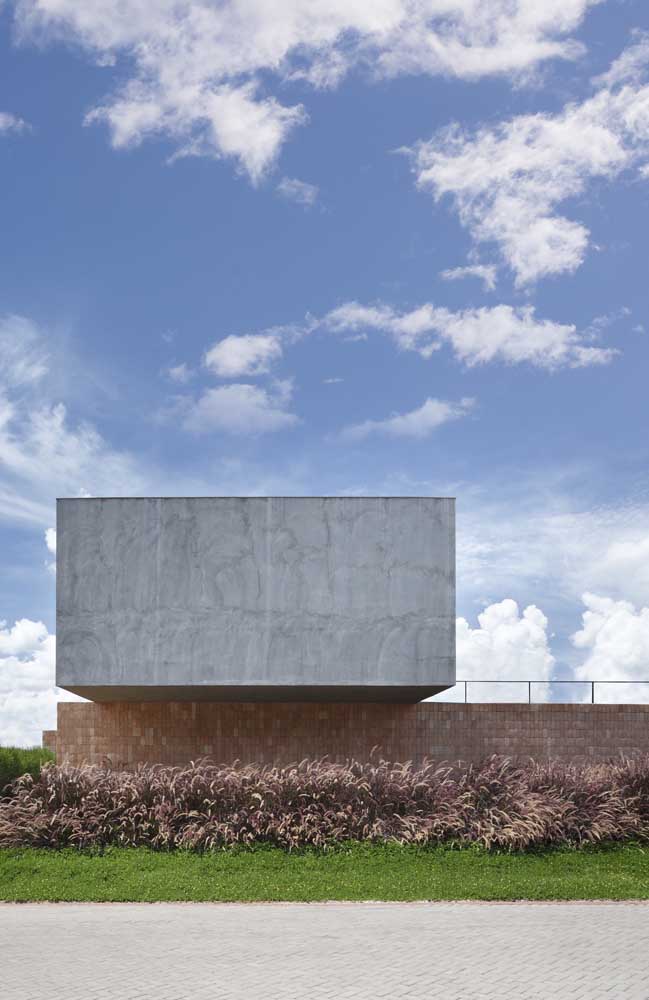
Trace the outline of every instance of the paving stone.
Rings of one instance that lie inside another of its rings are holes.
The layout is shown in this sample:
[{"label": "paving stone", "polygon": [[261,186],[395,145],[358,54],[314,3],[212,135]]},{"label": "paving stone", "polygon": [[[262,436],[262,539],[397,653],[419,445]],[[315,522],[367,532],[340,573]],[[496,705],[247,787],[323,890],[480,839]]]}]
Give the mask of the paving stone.
[{"label": "paving stone", "polygon": [[128,904],[54,904],[0,905],[1,1000],[240,1000],[381,1000],[508,1000],[611,1000],[649,1000],[649,905],[629,903],[555,904],[434,904],[252,904],[248,905]]}]

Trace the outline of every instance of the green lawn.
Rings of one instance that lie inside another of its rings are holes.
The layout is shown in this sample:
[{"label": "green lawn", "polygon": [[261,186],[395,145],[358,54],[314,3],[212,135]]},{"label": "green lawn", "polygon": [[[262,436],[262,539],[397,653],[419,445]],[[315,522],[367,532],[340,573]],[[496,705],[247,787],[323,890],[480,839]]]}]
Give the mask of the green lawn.
[{"label": "green lawn", "polygon": [[0,899],[15,901],[123,901],[384,900],[649,899],[649,850],[633,845],[583,851],[557,851],[524,855],[490,854],[476,849],[420,848],[391,846],[356,845],[329,853],[311,852],[289,855],[277,849],[239,850],[201,855],[187,852],[161,853],[143,849],[108,849],[103,856],[69,850],[59,852],[40,849],[0,849]]}]

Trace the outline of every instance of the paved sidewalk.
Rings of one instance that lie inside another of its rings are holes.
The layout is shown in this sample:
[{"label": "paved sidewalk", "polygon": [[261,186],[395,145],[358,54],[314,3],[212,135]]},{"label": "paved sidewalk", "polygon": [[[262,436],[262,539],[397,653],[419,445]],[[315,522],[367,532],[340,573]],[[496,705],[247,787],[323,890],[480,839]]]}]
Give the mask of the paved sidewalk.
[{"label": "paved sidewalk", "polygon": [[649,906],[638,904],[436,904],[258,904],[250,905],[134,904],[100,905],[90,904],[0,905],[0,996],[5,1000],[215,1000],[305,1000],[401,998],[455,1000],[557,998],[564,1000],[649,999]]}]

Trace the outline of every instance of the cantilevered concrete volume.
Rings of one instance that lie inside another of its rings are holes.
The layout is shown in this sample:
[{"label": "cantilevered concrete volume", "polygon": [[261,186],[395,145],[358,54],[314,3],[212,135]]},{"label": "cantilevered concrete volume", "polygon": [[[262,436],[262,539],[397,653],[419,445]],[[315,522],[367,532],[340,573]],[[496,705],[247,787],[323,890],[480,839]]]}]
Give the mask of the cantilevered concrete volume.
[{"label": "cantilevered concrete volume", "polygon": [[211,497],[207,498],[89,498],[57,501],[57,685],[96,701],[361,701],[416,702],[455,684],[455,512],[452,498]]}]

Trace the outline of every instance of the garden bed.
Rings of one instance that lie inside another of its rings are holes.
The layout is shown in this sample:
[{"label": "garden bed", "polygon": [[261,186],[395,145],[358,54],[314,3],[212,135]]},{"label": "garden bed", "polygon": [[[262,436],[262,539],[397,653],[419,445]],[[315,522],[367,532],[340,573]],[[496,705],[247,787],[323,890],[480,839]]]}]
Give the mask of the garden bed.
[{"label": "garden bed", "polygon": [[205,761],[182,768],[142,766],[134,773],[96,766],[70,767],[46,764],[38,774],[21,776],[0,804],[0,847],[31,847],[99,849],[109,846],[212,851],[238,846],[273,846],[290,852],[307,848],[330,849],[349,842],[430,846],[450,844],[516,851],[544,848],[576,848],[607,842],[649,842],[649,756],[594,764],[534,763],[519,765],[497,756],[475,766],[428,764],[419,768],[382,761],[340,764],[312,760],[288,767],[217,765]]}]

